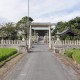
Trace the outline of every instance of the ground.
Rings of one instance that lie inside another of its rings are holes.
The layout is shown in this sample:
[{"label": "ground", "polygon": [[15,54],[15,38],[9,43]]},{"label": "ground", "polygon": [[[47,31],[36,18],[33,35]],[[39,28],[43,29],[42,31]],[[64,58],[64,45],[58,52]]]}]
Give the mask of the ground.
[{"label": "ground", "polygon": [[73,70],[71,68],[68,70],[69,69],[65,67],[62,63],[58,61],[54,55],[53,51],[50,50],[46,44],[37,44],[33,45],[31,50],[30,51],[28,55],[25,55],[15,67],[12,67],[14,68],[10,71],[8,73],[4,78],[3,80],[77,80],[77,78],[73,75],[75,75]]}]

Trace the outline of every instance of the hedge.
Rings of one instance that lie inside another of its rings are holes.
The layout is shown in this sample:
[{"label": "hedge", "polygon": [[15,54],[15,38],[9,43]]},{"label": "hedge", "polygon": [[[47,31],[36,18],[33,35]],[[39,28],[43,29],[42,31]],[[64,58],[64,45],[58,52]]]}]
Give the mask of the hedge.
[{"label": "hedge", "polygon": [[72,56],[73,60],[74,60],[78,63],[80,63],[80,50],[74,50]]},{"label": "hedge", "polygon": [[17,53],[17,50],[13,48],[0,48],[0,62],[7,59],[8,58],[13,55]]},{"label": "hedge", "polygon": [[71,58],[72,58],[73,50],[65,50],[64,54]]},{"label": "hedge", "polygon": [[78,49],[74,49],[70,50],[65,50],[64,54],[71,58],[78,63],[80,63],[80,50]]}]

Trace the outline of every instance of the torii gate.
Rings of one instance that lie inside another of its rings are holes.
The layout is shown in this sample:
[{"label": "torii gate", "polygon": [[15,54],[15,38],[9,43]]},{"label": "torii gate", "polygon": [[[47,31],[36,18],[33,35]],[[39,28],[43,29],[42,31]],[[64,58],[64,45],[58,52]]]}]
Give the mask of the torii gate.
[{"label": "torii gate", "polygon": [[31,23],[30,26],[29,30],[30,28],[29,33],[29,48],[31,48],[32,38],[32,29],[35,30],[41,30],[41,31],[45,30],[49,31],[49,47],[51,50],[51,26],[55,26],[57,24],[53,23],[45,22],[47,23]]}]

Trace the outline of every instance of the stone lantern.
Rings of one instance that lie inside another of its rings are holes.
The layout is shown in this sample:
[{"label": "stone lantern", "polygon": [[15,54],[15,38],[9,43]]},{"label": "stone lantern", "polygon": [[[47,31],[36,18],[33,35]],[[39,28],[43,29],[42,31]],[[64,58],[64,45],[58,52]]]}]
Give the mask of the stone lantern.
[{"label": "stone lantern", "polygon": [[61,45],[62,43],[60,39],[60,35],[59,31],[57,31],[56,36],[57,40],[55,42],[56,45]]},{"label": "stone lantern", "polygon": [[26,40],[25,39],[25,31],[24,33],[25,24],[21,24],[20,27],[21,31],[22,29],[21,33],[22,37],[22,41]]},{"label": "stone lantern", "polygon": [[62,43],[60,39],[60,35],[59,31],[57,31],[56,36],[57,40],[55,42],[55,52],[58,53],[62,53],[62,55],[64,51]]},{"label": "stone lantern", "polygon": [[58,30],[57,31],[56,36],[57,40],[60,40],[60,34]]}]

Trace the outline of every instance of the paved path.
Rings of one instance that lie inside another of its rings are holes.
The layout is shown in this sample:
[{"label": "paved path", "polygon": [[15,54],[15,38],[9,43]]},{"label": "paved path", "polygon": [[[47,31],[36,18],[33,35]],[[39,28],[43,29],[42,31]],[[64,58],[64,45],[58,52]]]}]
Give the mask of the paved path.
[{"label": "paved path", "polygon": [[28,55],[29,56],[26,56],[12,69],[4,79],[5,80],[72,80],[70,76],[63,67],[56,59],[51,53],[52,53],[48,48],[46,45],[41,44],[38,44],[34,45],[31,51]]}]

